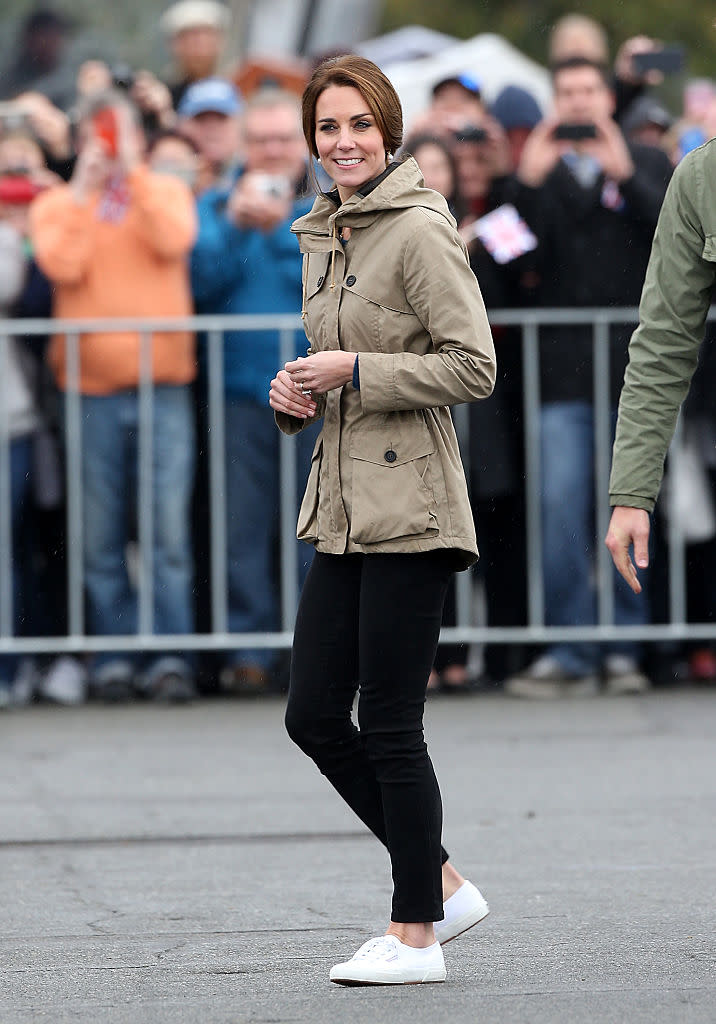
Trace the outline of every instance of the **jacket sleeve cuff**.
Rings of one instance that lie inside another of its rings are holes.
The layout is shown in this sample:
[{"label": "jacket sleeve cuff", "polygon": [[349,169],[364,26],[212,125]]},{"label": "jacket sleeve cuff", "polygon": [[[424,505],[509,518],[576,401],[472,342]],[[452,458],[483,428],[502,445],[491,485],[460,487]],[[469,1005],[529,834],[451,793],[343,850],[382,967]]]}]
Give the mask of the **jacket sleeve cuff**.
[{"label": "jacket sleeve cuff", "polygon": [[650,513],[654,510],[655,500],[640,495],[626,494],[618,494],[612,493],[609,498],[610,506],[614,507],[618,506],[642,509]]}]

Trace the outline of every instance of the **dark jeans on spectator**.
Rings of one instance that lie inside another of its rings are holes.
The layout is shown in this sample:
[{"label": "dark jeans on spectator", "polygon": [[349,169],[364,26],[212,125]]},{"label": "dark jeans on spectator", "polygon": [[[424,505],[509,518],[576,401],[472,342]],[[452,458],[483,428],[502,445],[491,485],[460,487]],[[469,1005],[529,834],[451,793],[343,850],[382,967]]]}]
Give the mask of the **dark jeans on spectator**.
[{"label": "dark jeans on spectator", "polygon": [[[32,451],[32,438],[22,437],[10,441],[8,452],[9,456],[9,483],[10,487],[9,504],[0,509],[0,516],[10,515],[12,546],[12,566],[11,589],[13,604],[12,627],[17,635],[21,613],[21,571],[18,562],[19,549],[17,542],[23,507],[29,493]],[[10,686],[14,679],[21,659],[15,654],[0,654],[0,685]]]},{"label": "dark jeans on spectator", "polygon": [[[82,429],[82,465],[85,585],[87,589],[89,631],[96,635],[122,635],[135,633],[138,625],[138,596],[130,580],[125,557],[136,493],[139,432],[139,396],[136,390],[126,390],[107,395],[83,395],[81,401]],[[153,535],[151,557],[153,591],[153,632],[167,635],[193,633],[192,594],[192,562],[189,525],[189,510],[195,458],[195,439],[189,387],[160,385],[154,387],[151,435]],[[169,655],[153,654],[148,657],[147,676],[151,676],[157,668],[189,670],[194,656],[178,651]],[[132,655],[107,651],[96,657],[93,670],[101,682],[103,673],[120,665],[129,668],[136,660]]]},{"label": "dark jeans on spectator", "polygon": [[[303,588],[296,621],[286,722],[290,737],[307,753],[352,809],[390,852],[394,885],[392,920],[399,922],[429,922],[443,919],[441,866],[449,857],[441,846],[442,810],[440,791],[424,739],[423,715],[427,682],[436,651],[446,590],[455,567],[452,551],[432,551],[427,553],[315,555]],[[359,691],[358,726],[354,725],[351,715],[355,693]]]},{"label": "dark jeans on spectator", "polygon": [[[277,430],[272,410],[268,406],[247,398],[226,396],[226,473],[228,584],[228,612],[229,628],[232,633],[274,631],[280,627],[277,581],[274,553],[279,525],[280,497],[280,447],[281,433]],[[308,427],[294,438],[298,495],[303,495],[318,427]],[[274,657],[273,652],[266,649],[238,649],[230,654],[230,663],[238,665],[250,664],[269,669]],[[294,532],[291,542],[299,545],[298,582],[303,583],[313,553],[310,547],[296,541]]]}]

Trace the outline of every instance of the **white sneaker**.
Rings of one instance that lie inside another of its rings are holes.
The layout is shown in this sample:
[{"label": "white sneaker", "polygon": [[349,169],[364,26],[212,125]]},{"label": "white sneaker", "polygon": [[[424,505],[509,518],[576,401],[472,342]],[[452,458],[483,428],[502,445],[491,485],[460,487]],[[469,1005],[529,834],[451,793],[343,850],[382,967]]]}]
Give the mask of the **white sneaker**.
[{"label": "white sneaker", "polygon": [[366,941],[349,961],[335,965],[330,972],[330,980],[335,983],[349,985],[377,985],[416,984],[430,982],[443,982],[447,976],[441,946],[437,941],[427,948],[416,948],[403,944],[393,935],[385,935]]},{"label": "white sneaker", "polygon": [[552,655],[543,655],[528,667],[505,681],[504,686],[505,693],[511,696],[529,699],[555,699],[563,697],[582,697],[595,696],[599,689],[599,681],[597,675],[593,673],[575,676],[567,673]]},{"label": "white sneaker", "polygon": [[73,706],[84,703],[87,697],[88,679],[88,673],[83,663],[75,657],[64,655],[55,659],[40,682],[38,688],[40,695],[46,700],[60,705]]},{"label": "white sneaker", "polygon": [[480,891],[470,881],[465,881],[457,891],[444,902],[444,920],[433,923],[437,941],[440,945],[444,945],[481,921],[489,914],[489,906]]},{"label": "white sneaker", "polygon": [[641,694],[651,689],[651,683],[648,677],[641,671],[637,662],[634,658],[623,655],[609,655],[606,660],[605,665],[606,687],[607,693],[614,695]]}]

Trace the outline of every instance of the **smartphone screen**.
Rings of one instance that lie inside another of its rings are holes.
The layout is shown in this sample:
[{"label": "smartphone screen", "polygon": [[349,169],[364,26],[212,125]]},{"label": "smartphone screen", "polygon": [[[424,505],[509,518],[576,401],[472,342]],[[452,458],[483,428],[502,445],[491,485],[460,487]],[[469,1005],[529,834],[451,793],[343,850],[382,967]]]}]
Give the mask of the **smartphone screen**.
[{"label": "smartphone screen", "polygon": [[116,158],[118,154],[118,128],[117,115],[114,109],[107,107],[96,112],[92,119],[93,126],[96,137],[102,142],[105,147],[108,156],[112,158]]},{"label": "smartphone screen", "polygon": [[595,124],[583,123],[565,123],[557,125],[554,134],[555,140],[570,141],[578,141],[596,138],[597,133]]},{"label": "smartphone screen", "polygon": [[665,74],[677,73],[684,69],[685,61],[685,55],[683,47],[677,46],[672,46],[661,49],[633,55],[632,62],[635,68],[642,74],[652,70],[660,71]]}]

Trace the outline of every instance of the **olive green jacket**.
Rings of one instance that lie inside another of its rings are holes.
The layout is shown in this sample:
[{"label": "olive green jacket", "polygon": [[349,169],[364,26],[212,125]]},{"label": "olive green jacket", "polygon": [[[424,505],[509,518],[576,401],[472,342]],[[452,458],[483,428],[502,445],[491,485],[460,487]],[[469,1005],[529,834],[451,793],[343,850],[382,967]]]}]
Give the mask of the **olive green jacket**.
[{"label": "olive green jacket", "polygon": [[[474,524],[459,449],[448,405],[487,397],[493,389],[496,369],[492,338],[480,292],[453,219],[442,196],[425,188],[417,165],[411,157],[341,204],[319,195],[310,213],[293,223],[303,253],[304,325],[312,352],[341,349],[359,354],[360,390],[348,384],[321,397],[316,418],[323,417],[323,428],[316,444],[297,529],[298,536],[324,553],[417,552],[446,547],[460,552],[455,564],[466,568],[477,556]],[[277,423],[286,433],[295,433],[311,422],[277,413]],[[349,240],[343,245],[337,235],[344,226],[352,228]]]},{"label": "olive green jacket", "polygon": [[610,482],[610,504],[653,510],[662,478],[665,456],[674,431],[677,415],[695,369],[716,276],[716,141],[712,141],[688,154],[676,169],[665,198],[655,234],[640,305],[640,323],[631,340],[628,363],[620,403]]}]

